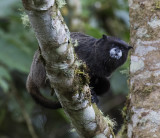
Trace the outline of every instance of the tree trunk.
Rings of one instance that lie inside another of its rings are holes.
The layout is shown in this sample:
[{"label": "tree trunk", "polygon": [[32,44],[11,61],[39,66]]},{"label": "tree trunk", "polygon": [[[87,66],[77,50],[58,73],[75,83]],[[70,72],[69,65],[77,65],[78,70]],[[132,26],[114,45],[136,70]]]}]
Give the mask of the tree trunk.
[{"label": "tree trunk", "polygon": [[126,117],[127,125],[127,138],[160,138],[160,11],[159,13],[160,6],[160,2],[152,0],[151,1],[147,0],[129,0],[130,18],[131,29],[130,30],[131,43],[134,47],[134,51],[131,56],[130,75],[131,73],[130,80],[130,90],[131,92],[127,104],[127,108],[128,108]]},{"label": "tree trunk", "polygon": [[45,66],[47,73],[47,77],[49,78],[52,88],[54,88],[57,96],[68,117],[69,117],[73,125],[81,137],[89,138],[94,137],[99,138],[114,137],[111,125],[108,123],[111,122],[108,118],[104,117],[96,105],[91,103],[91,98],[89,86],[85,83],[86,84],[80,84],[84,79],[87,75],[78,75],[77,71],[74,70],[78,68],[75,62],[72,43],[70,41],[70,34],[68,28],[64,22],[59,9],[64,4],[64,0],[22,0],[24,8],[25,8],[32,26],[34,30],[40,47],[41,53],[43,57],[45,62]]}]

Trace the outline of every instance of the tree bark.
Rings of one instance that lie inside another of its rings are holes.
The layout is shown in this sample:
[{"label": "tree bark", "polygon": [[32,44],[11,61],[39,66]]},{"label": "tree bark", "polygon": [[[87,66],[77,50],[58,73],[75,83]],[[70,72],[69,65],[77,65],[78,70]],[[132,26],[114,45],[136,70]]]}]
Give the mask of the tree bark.
[{"label": "tree bark", "polygon": [[151,0],[152,1],[146,0],[129,0],[130,18],[130,25],[131,23],[130,31],[131,45],[135,46],[134,47],[134,51],[131,56],[130,75],[130,82],[131,92],[127,104],[127,113],[126,118],[127,124],[127,138],[160,138],[160,11],[159,13],[160,6],[160,2]]},{"label": "tree bark", "polygon": [[61,7],[63,3],[63,0],[56,0],[58,1],[50,0],[23,0],[23,5],[29,17],[29,19],[34,30],[40,47],[40,50],[45,62],[45,67],[47,72],[47,76],[51,83],[51,87],[55,89],[56,94],[61,104],[65,111],[66,115],[70,118],[71,122],[81,137],[91,138],[92,137],[100,138],[111,137],[115,137],[112,131],[111,122],[108,118],[104,117],[96,105],[91,103],[91,98],[90,91],[89,87],[86,82],[82,86],[82,80],[84,80],[85,73],[84,71],[84,76],[78,74],[76,70],[79,69],[75,63],[74,55],[73,50],[72,44],[70,40],[70,34],[68,29],[64,22],[58,7]]}]

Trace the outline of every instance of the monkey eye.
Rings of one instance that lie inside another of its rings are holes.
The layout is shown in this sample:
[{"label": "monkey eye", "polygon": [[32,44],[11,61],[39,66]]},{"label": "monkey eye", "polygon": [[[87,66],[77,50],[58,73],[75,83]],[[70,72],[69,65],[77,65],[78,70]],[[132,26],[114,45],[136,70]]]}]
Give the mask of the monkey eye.
[{"label": "monkey eye", "polygon": [[116,47],[112,48],[110,50],[110,57],[116,59],[120,59],[122,56],[122,50],[120,48]]}]

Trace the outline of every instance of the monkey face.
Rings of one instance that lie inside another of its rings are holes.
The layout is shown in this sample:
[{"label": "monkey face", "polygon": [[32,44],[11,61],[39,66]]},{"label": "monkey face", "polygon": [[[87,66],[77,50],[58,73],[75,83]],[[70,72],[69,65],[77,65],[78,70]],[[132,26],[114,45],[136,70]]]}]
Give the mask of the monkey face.
[{"label": "monkey face", "polygon": [[122,56],[122,50],[117,47],[113,48],[111,48],[109,52],[110,53],[110,57],[116,59],[120,59]]},{"label": "monkey face", "polygon": [[99,48],[102,53],[103,50],[104,56],[104,57],[109,58],[111,58],[109,59],[115,61],[117,60],[121,60],[123,59],[124,61],[124,57],[127,58],[128,52],[132,47],[133,49],[133,47],[128,45],[127,43],[120,39],[116,37],[109,36],[103,35],[102,39],[99,39],[97,42],[98,47],[97,45],[98,49]]},{"label": "monkey face", "polygon": [[117,45],[113,44],[112,45],[109,49],[109,56],[114,60],[120,60],[120,59],[125,57],[126,58],[127,58],[128,52],[132,47],[127,45],[119,45],[121,44]]},{"label": "monkey face", "polygon": [[103,74],[105,74],[104,76],[110,75],[111,73],[125,62],[127,58],[128,54],[129,51],[132,47],[127,44],[127,43],[120,39],[115,37],[107,36],[103,36],[103,38],[98,41],[96,49],[96,57],[99,68],[101,67],[102,68],[105,70]]}]

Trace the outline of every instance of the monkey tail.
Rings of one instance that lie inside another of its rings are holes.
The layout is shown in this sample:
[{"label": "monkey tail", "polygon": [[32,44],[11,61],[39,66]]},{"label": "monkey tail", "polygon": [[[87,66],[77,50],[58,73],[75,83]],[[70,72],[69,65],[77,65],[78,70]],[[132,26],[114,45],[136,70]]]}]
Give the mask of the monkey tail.
[{"label": "monkey tail", "polygon": [[32,80],[30,76],[28,76],[27,81],[27,82],[26,86],[28,91],[37,104],[38,104],[44,107],[51,109],[58,109],[63,107],[61,105],[60,102],[55,102],[44,97],[40,92],[38,88]]}]

